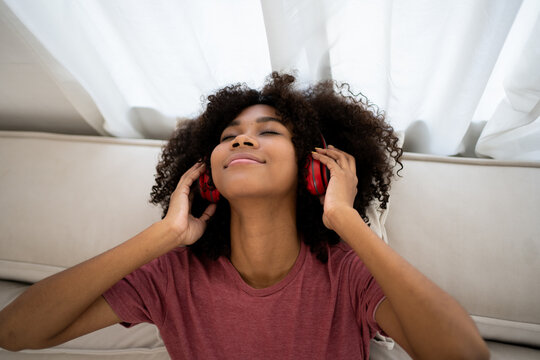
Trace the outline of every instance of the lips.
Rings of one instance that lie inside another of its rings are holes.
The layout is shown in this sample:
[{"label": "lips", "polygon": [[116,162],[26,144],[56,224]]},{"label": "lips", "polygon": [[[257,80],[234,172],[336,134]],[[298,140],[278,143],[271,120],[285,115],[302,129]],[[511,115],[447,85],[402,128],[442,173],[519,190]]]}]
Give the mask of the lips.
[{"label": "lips", "polygon": [[239,154],[234,154],[229,157],[226,162],[225,168],[226,168],[232,165],[239,164],[264,164],[265,162],[264,160],[260,159],[256,156],[248,153],[237,153]]}]

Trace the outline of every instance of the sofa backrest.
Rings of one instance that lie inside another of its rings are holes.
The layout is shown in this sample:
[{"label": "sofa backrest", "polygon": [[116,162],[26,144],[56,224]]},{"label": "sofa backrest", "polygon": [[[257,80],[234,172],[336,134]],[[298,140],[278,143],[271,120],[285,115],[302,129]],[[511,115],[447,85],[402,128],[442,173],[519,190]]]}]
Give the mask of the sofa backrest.
[{"label": "sofa backrest", "polygon": [[540,346],[540,164],[505,162],[483,159],[470,159],[410,154],[405,155],[402,177],[394,183],[391,192],[391,203],[386,224],[389,244],[410,262],[458,300],[473,316],[484,337],[491,339]]},{"label": "sofa backrest", "polygon": [[100,137],[74,136],[21,132],[0,132],[0,229],[0,278],[11,280],[35,282],[64,268],[77,264],[126,240],[161,218],[161,209],[148,202],[162,142],[149,140],[123,140]]}]

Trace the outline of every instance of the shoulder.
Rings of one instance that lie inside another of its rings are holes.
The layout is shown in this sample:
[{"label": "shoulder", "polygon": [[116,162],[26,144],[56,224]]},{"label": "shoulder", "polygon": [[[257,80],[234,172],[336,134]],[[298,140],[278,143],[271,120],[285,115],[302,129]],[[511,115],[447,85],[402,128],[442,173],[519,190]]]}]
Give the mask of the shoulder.
[{"label": "shoulder", "polygon": [[174,249],[163,255],[157,259],[158,261],[167,263],[172,262],[185,262],[189,261],[192,256],[194,256],[193,254],[188,247],[178,247]]},{"label": "shoulder", "polygon": [[360,260],[352,248],[345,242],[342,241],[337,244],[331,245],[327,244],[328,259],[327,263],[322,263],[320,260],[316,259],[314,254],[310,255],[314,258],[311,262],[315,267],[319,267],[325,271],[330,277],[342,281],[348,279],[352,264]]},{"label": "shoulder", "polygon": [[328,245],[328,256],[329,262],[336,263],[347,262],[352,262],[355,258],[359,261],[360,260],[356,255],[353,249],[344,241],[340,241],[338,244],[332,245]]},{"label": "shoulder", "polygon": [[178,264],[185,263],[189,261],[190,253],[189,249],[185,247],[178,247],[160,256],[143,266],[143,268],[159,268],[163,269],[168,266],[172,264]]},{"label": "shoulder", "polygon": [[345,242],[343,241],[335,245],[329,246],[329,266],[339,272],[342,279],[348,282],[360,283],[364,283],[369,280],[372,276],[368,269],[352,248]]},{"label": "shoulder", "polygon": [[220,257],[216,260],[204,257],[199,257],[188,247],[179,247],[167,253],[156,259],[154,267],[158,267],[160,272],[178,284],[178,282],[191,281],[204,277],[216,275],[216,273],[223,273],[225,265],[223,264],[226,262],[224,257]]},{"label": "shoulder", "polygon": [[155,265],[153,266],[159,266],[163,270],[170,268],[188,268],[193,269],[206,267],[211,260],[205,259],[199,259],[193,252],[189,247],[179,247],[172,250],[158,258],[153,261]]},{"label": "shoulder", "polygon": [[184,247],[178,247],[164,254],[144,265],[129,275],[132,277],[139,276],[164,278],[165,277],[170,277],[174,272],[178,272],[178,269],[185,269],[189,268],[193,261],[194,256],[188,248]]}]

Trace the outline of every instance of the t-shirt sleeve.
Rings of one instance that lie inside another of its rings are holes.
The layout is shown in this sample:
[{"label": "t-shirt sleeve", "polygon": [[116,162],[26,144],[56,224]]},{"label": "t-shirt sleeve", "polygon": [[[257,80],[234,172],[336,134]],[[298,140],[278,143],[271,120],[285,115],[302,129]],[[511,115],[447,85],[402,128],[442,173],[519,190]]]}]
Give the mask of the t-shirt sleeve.
[{"label": "t-shirt sleeve", "polygon": [[375,320],[375,314],[378,307],[382,301],[386,298],[381,288],[362,261],[354,253],[350,254],[349,281],[351,299],[353,308],[354,308],[358,325],[365,329],[369,332],[369,337],[373,338],[378,332],[385,336],[387,336]]},{"label": "t-shirt sleeve", "polygon": [[162,324],[164,320],[166,306],[165,302],[169,275],[169,271],[165,256],[154,260],[131,273],[117,283],[103,294],[104,298],[122,321],[121,324],[128,327],[144,322],[156,324]]}]

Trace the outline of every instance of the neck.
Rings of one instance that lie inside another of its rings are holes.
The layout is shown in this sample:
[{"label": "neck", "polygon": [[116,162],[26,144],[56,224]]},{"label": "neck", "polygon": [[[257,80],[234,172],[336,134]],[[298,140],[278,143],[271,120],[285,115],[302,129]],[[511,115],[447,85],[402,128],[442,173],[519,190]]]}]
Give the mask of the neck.
[{"label": "neck", "polygon": [[285,204],[274,199],[268,201],[258,200],[244,201],[240,204],[231,205],[231,262],[247,284],[255,288],[263,288],[268,287],[278,282],[286,276],[293,266],[300,251],[300,244],[296,227],[296,210],[295,199],[292,199],[292,203]]}]

